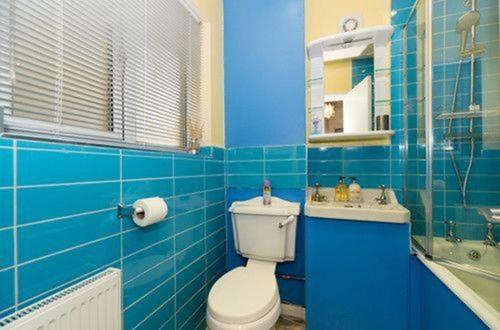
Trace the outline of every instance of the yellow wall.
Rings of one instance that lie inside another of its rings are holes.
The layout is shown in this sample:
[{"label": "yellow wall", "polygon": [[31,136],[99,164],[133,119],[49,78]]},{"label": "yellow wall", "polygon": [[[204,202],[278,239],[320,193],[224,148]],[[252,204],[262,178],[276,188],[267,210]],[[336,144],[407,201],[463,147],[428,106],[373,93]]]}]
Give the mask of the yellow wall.
[{"label": "yellow wall", "polygon": [[194,3],[197,8],[202,20],[210,23],[211,61],[211,141],[210,145],[224,147],[224,68],[223,37],[223,11],[222,0],[194,0]]},{"label": "yellow wall", "polygon": [[347,59],[349,60],[344,60],[325,63],[324,68],[323,85],[324,83],[324,94],[344,94],[348,92],[352,89],[352,59]]},{"label": "yellow wall", "polygon": [[386,0],[306,0],[306,41],[307,43],[321,37],[332,34],[338,33],[338,22],[340,17],[358,13],[363,14],[363,27],[367,27],[379,25],[390,24],[390,8],[391,0]]},{"label": "yellow wall", "polygon": [[[306,46],[312,41],[325,36],[338,33],[338,24],[340,17],[361,13],[363,17],[363,27],[391,24],[391,0],[305,0],[306,14],[305,12]],[[343,61],[336,65],[328,64],[325,68],[324,73],[325,93],[341,93],[345,86],[349,86],[350,91],[352,82],[351,77],[352,73],[350,61]],[[356,142],[328,143],[322,145],[353,145],[389,144],[390,140],[375,140],[360,143]],[[344,73],[339,77],[332,77],[334,71]],[[309,118],[307,118],[307,135],[309,135]],[[306,63],[307,71],[310,66]],[[390,55],[388,55],[388,62],[390,59]],[[321,145],[315,143],[315,146]],[[306,77],[310,74],[307,72]]]}]

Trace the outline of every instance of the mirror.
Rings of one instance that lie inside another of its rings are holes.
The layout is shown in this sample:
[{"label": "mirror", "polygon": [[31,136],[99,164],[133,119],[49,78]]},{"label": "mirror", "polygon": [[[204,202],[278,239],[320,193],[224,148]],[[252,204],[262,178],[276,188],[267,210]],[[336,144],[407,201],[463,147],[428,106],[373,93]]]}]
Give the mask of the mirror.
[{"label": "mirror", "polygon": [[378,26],[331,35],[314,41],[309,45],[310,69],[309,85],[310,97],[309,117],[310,121],[310,142],[323,142],[335,139],[370,138],[379,138],[385,135],[389,136],[393,134],[389,129],[390,97],[390,69],[387,64],[386,47],[392,33],[392,26]]},{"label": "mirror", "polygon": [[333,60],[324,62],[324,78],[323,82],[324,103],[323,107],[324,129],[324,133],[349,133],[364,132],[373,130],[373,55],[367,55],[369,56],[350,59]]}]

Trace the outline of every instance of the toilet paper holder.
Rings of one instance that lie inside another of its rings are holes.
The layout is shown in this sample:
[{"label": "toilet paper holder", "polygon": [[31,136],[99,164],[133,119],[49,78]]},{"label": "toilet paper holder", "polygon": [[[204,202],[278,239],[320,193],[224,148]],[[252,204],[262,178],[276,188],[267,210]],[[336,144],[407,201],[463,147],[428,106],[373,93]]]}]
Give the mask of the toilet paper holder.
[{"label": "toilet paper holder", "polygon": [[144,211],[142,208],[138,207],[134,208],[133,206],[124,206],[124,205],[120,203],[117,208],[118,213],[118,217],[121,219],[128,217],[132,218],[134,214],[138,215],[140,218],[144,217]]}]

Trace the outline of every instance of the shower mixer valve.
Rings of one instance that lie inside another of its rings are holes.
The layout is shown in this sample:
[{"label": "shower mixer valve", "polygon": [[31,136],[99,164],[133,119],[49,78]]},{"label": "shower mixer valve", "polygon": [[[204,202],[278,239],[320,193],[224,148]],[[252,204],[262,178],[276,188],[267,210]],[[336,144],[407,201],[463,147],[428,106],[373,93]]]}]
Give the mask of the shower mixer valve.
[{"label": "shower mixer valve", "polygon": [[493,231],[494,233],[494,225],[493,223],[488,221],[486,225],[487,230],[484,242],[485,245],[490,246],[496,247],[498,243],[495,241]]}]

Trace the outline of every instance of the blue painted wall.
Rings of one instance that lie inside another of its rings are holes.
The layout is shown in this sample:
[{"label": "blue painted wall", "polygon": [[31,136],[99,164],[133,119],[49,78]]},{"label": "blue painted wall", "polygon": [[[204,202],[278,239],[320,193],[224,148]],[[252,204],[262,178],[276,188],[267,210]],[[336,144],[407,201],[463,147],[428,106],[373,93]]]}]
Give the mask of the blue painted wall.
[{"label": "blue painted wall", "polygon": [[[300,203],[303,211],[305,196],[306,168],[306,149],[304,145],[294,146],[266,147],[236,148],[227,149],[227,190],[226,199],[228,208],[234,201],[246,200],[262,194],[262,183],[265,178],[271,180],[272,190],[272,195],[291,201]],[[304,265],[305,261],[304,226],[304,220],[303,215],[298,218],[295,261],[278,264],[277,273],[301,277],[305,277]],[[281,300],[300,305],[305,305],[305,297],[304,282],[299,280],[286,280],[278,279]],[[228,212],[227,219],[228,237],[227,268],[231,269],[244,264],[245,260],[236,253],[232,233],[231,216]]]},{"label": "blue painted wall", "polygon": [[[193,329],[199,327],[204,329],[205,303],[207,293],[213,282],[225,271],[225,220],[224,153],[222,149],[204,149],[205,156],[125,150],[0,139],[0,201],[2,212],[0,219],[0,316],[8,314],[108,267],[120,268],[123,272],[123,303],[125,328],[157,329],[161,326]],[[131,204],[137,199],[153,196],[163,197],[169,206],[169,215],[166,221],[144,228],[136,227],[130,219],[118,220],[116,207],[118,203]]]},{"label": "blue painted wall", "polygon": [[416,256],[411,256],[410,262],[411,276],[411,290],[412,304],[411,329],[426,329],[430,330],[439,329],[461,329],[466,330],[487,329],[484,323],[420,261]]},{"label": "blue painted wall", "polygon": [[410,305],[409,284],[409,250],[408,225],[314,218],[306,217],[306,282],[307,328],[312,330],[333,329],[406,329],[408,325],[408,317]]},{"label": "blue painted wall", "polygon": [[305,60],[304,37],[304,0],[224,0],[225,114],[226,147],[296,144],[302,144],[305,140]]},{"label": "blue painted wall", "polygon": [[[227,168],[227,206],[233,201],[246,199],[260,195],[263,179],[271,180],[273,196],[304,203],[306,178],[305,117],[305,79],[304,0],[224,0],[225,88],[225,119],[226,143],[228,159]],[[279,265],[276,272],[304,277],[304,240],[303,219],[300,217],[297,230],[296,261]],[[278,281],[282,300],[304,306],[304,283],[300,281]],[[232,225],[228,221],[228,237],[227,268],[232,269],[245,261],[235,253],[232,238]]]}]

